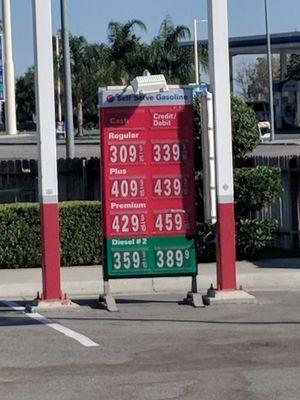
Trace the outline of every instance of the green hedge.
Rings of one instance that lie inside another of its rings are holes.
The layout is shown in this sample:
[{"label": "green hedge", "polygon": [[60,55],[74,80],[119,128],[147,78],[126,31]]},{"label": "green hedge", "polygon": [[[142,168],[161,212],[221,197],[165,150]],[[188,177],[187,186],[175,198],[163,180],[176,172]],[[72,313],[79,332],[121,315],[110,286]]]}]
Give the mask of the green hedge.
[{"label": "green hedge", "polygon": [[[61,255],[62,266],[75,265],[88,265],[99,264],[101,259],[101,207],[100,202],[74,201],[60,204]],[[13,204],[11,205],[0,205],[0,267],[5,268],[12,268],[37,267],[41,265],[40,221],[38,204]],[[267,221],[240,219],[237,223],[237,253],[240,258],[251,257],[269,244],[277,227],[276,220]],[[199,261],[212,261],[215,256],[215,247],[214,243],[215,237],[214,227],[204,223],[198,223],[198,249]]]},{"label": "green hedge", "polygon": [[235,210],[237,219],[248,217],[254,212],[262,209],[265,204],[269,204],[282,196],[283,192],[281,181],[281,168],[264,166],[258,166],[254,168],[235,168],[234,171]]},{"label": "green hedge", "polygon": [[[38,204],[12,204],[10,205],[0,205],[0,267],[5,268],[36,267],[41,266],[40,220]],[[72,265],[95,264],[100,263],[101,251],[101,217],[100,202],[94,201],[90,202],[86,201],[73,201],[60,204],[61,253],[62,257],[62,265]]]}]

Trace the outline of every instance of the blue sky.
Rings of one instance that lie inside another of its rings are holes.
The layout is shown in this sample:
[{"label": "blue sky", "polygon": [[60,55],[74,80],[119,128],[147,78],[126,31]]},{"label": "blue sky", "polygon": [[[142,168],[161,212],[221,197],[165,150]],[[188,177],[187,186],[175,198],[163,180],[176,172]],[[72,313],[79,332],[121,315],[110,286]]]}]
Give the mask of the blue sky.
[{"label": "blue sky", "polygon": [[[99,42],[106,41],[107,25],[112,19],[123,22],[135,18],[143,20],[147,26],[149,33],[141,35],[144,41],[149,41],[157,33],[163,16],[170,14],[175,24],[183,24],[192,28],[192,19],[206,19],[206,0],[153,0],[149,1],[137,0],[68,0],[69,8],[69,20],[70,30],[73,34],[84,35],[90,42]],[[15,72],[17,76],[23,73],[33,62],[31,0],[11,0],[12,14]],[[231,36],[251,35],[264,33],[264,0],[228,0],[229,14],[229,31]],[[300,30],[300,0],[269,0],[270,6],[270,26],[271,32],[284,32]],[[60,27],[59,0],[52,0],[53,8],[53,29],[54,33]],[[200,23],[199,37],[206,37],[206,23]]]}]

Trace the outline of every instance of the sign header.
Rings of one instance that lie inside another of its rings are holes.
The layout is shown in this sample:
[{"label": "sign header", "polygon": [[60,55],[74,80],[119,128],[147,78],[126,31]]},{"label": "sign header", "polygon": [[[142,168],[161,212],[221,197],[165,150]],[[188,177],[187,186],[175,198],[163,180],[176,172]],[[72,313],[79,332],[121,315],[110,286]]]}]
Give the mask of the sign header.
[{"label": "sign header", "polygon": [[172,88],[167,92],[156,93],[143,95],[139,94],[135,94],[132,89],[128,89],[124,90],[120,89],[105,90],[101,89],[99,91],[99,103],[100,107],[104,108],[119,107],[142,106],[152,106],[175,105],[193,105],[193,96],[191,88],[184,88],[172,89]]}]

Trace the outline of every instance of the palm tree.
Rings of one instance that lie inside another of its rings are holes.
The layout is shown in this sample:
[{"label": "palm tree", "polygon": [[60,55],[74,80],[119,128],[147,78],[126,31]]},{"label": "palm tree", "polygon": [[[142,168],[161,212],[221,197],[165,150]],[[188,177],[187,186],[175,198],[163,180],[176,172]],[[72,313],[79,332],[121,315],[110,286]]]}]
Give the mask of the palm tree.
[{"label": "palm tree", "polygon": [[109,65],[109,52],[107,46],[103,44],[89,44],[83,36],[74,36],[70,35],[70,42],[71,65],[72,77],[72,86],[74,102],[76,107],[77,119],[77,125],[78,135],[83,135],[83,109],[86,108],[95,110],[97,105],[97,90],[99,86],[110,84],[112,71]]},{"label": "palm tree", "polygon": [[150,70],[154,73],[160,73],[164,74],[168,82],[173,83],[179,83],[183,84],[191,82],[194,65],[193,52],[191,48],[180,46],[180,41],[190,38],[190,32],[189,28],[183,25],[174,26],[171,17],[167,15],[162,22],[157,36],[153,40],[150,46],[147,62]]},{"label": "palm tree", "polygon": [[113,78],[116,84],[126,84],[130,79],[136,75],[136,67],[139,63],[135,61],[141,55],[143,46],[140,42],[140,38],[134,34],[134,29],[137,27],[146,33],[147,29],[145,25],[141,20],[133,19],[124,24],[119,22],[113,21],[109,23],[108,30],[108,39],[110,47],[110,58],[114,68],[114,74]]}]

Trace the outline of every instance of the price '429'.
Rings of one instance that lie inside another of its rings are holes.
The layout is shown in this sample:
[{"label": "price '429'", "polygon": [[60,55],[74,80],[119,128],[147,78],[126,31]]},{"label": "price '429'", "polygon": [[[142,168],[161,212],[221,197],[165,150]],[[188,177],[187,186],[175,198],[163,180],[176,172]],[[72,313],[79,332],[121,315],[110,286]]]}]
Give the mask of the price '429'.
[{"label": "price '429'", "polygon": [[115,233],[142,233],[146,231],[145,215],[143,214],[132,214],[130,215],[125,214],[121,215],[116,215],[113,217],[112,224],[112,231]]}]

